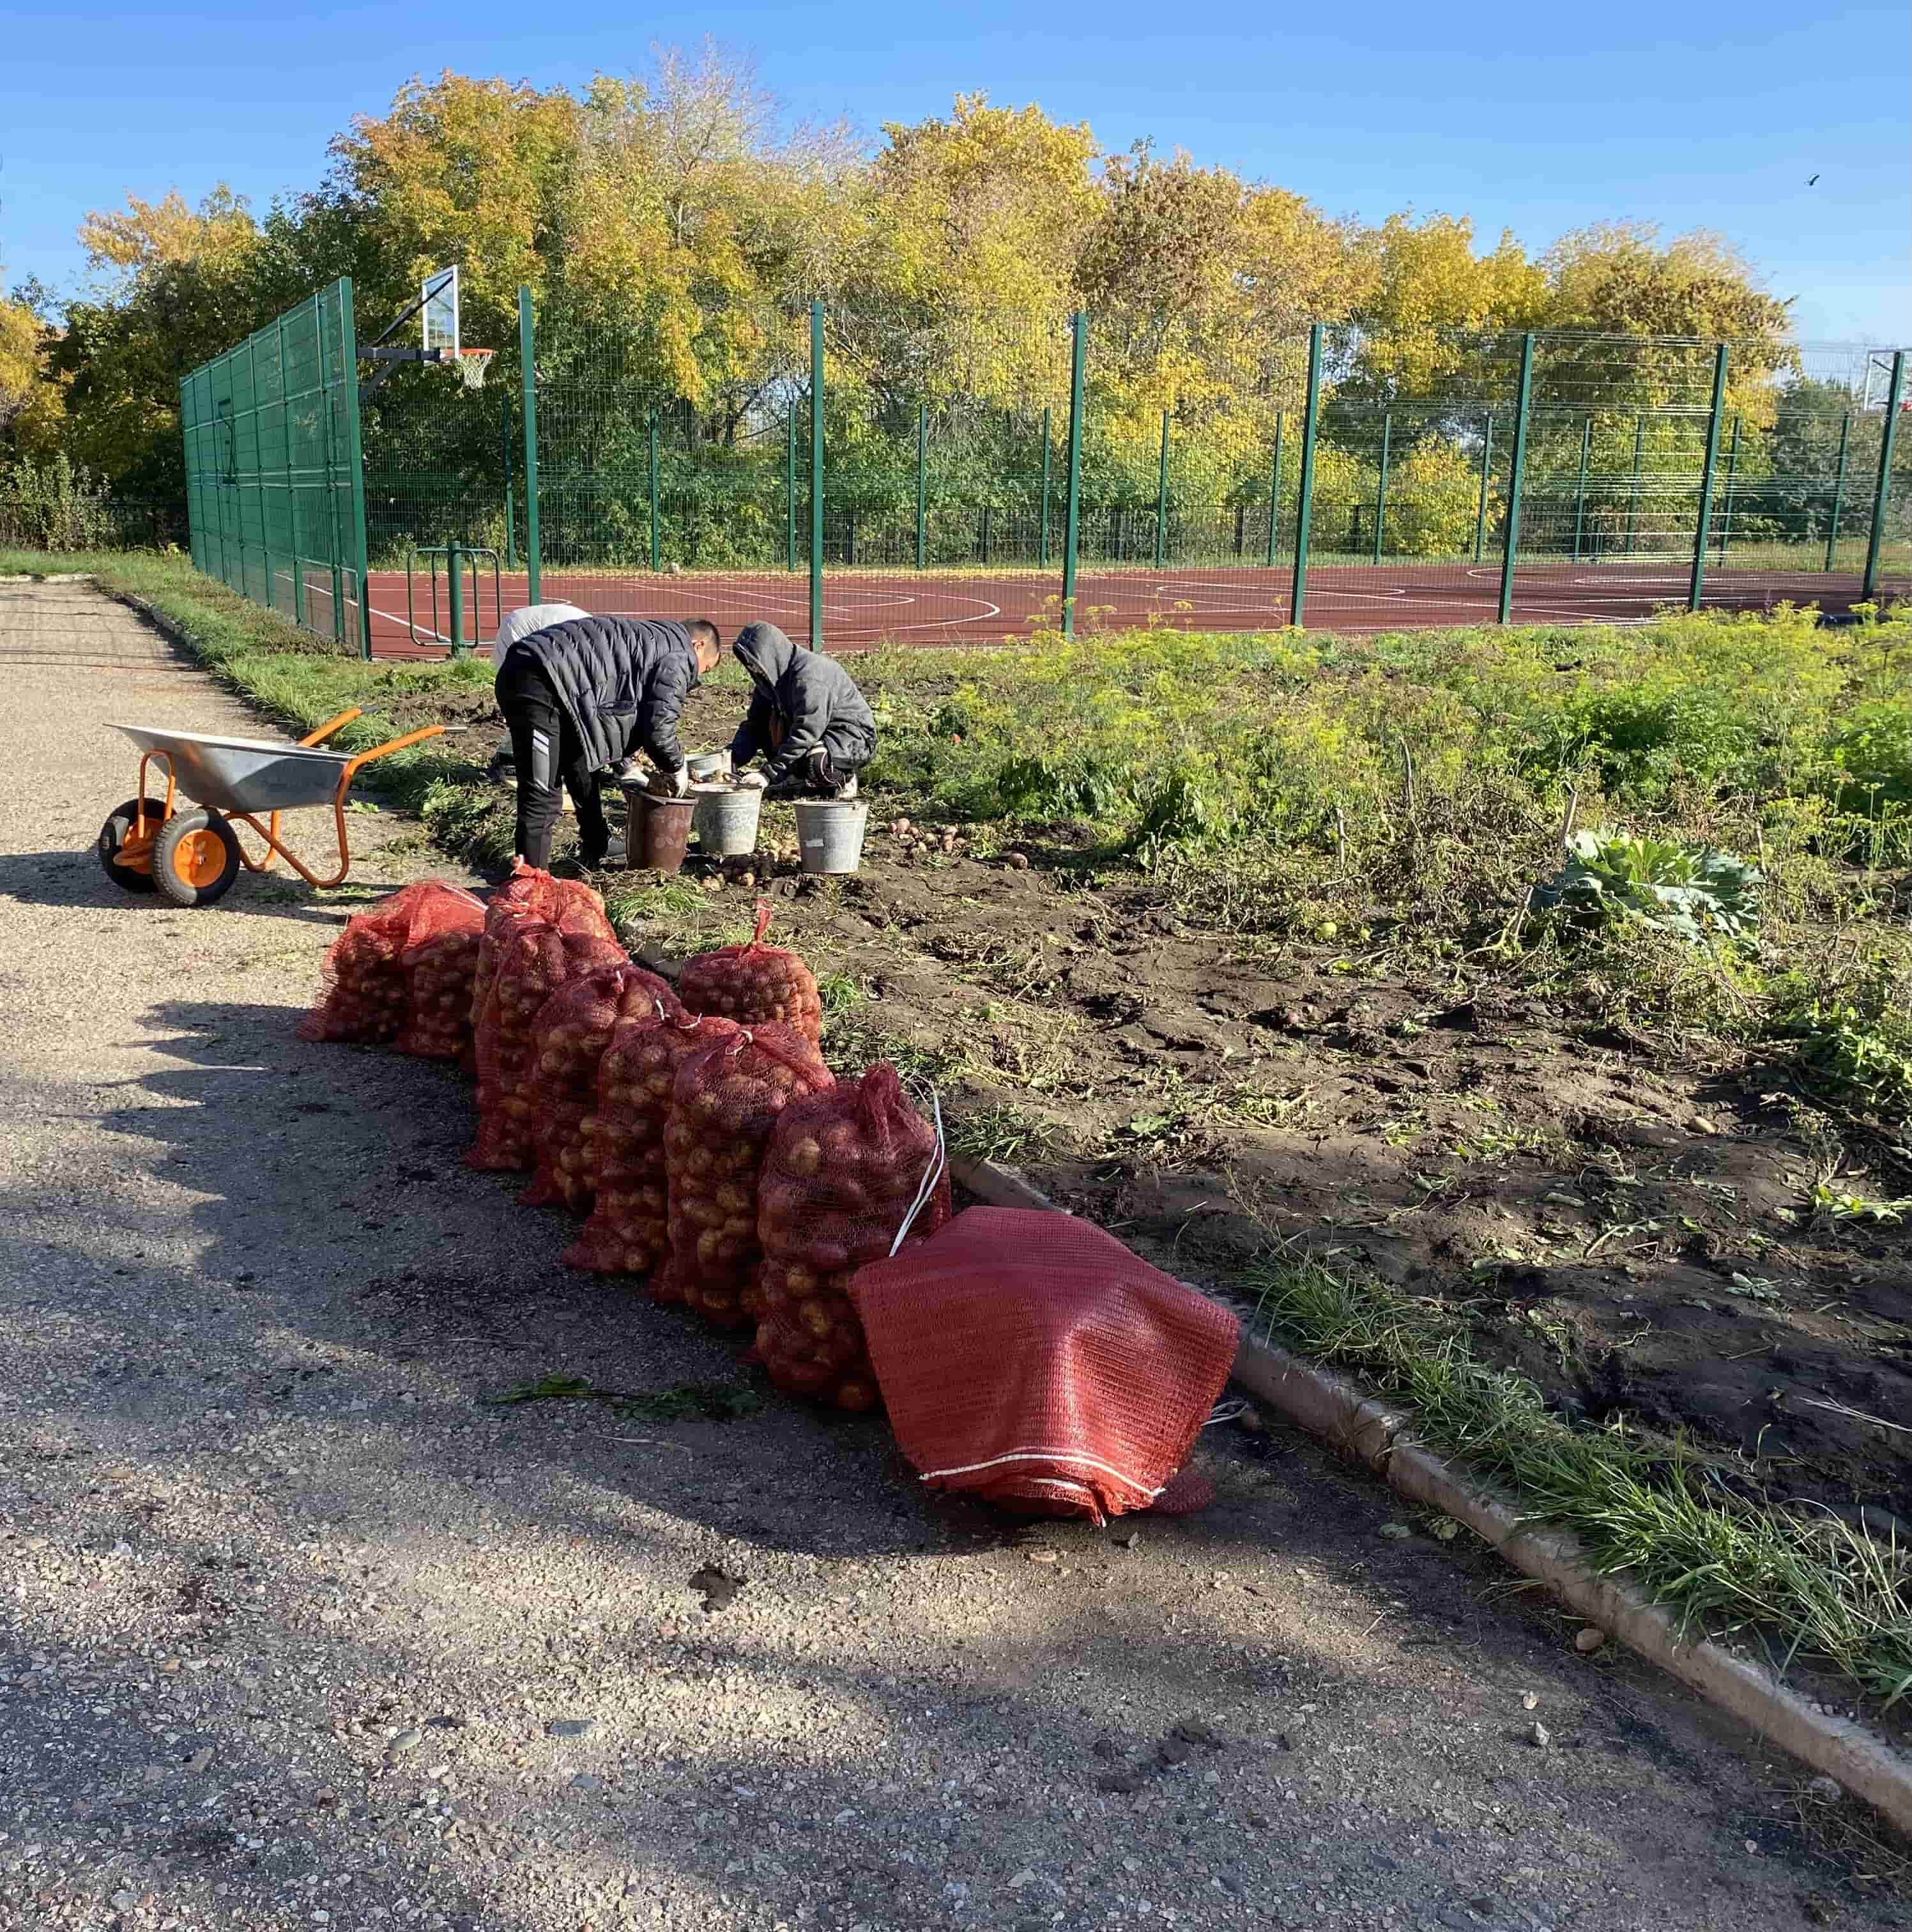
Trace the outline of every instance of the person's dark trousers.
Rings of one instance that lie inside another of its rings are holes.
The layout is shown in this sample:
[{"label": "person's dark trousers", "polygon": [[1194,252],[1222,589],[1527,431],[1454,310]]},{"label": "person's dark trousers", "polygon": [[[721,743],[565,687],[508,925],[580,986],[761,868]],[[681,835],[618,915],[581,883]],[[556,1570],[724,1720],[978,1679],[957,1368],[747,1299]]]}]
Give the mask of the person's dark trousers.
[{"label": "person's dark trousers", "polygon": [[768,796],[776,799],[838,797],[871,756],[871,749],[859,737],[847,733],[837,735],[826,734],[823,742],[802,756],[783,779],[769,787]]},{"label": "person's dark trousers", "polygon": [[517,780],[516,850],[532,866],[548,868],[553,834],[560,812],[559,782],[568,790],[576,807],[581,856],[589,867],[602,862],[611,835],[601,806],[597,777],[583,746],[534,657],[514,651],[508,652],[495,680],[496,699],[510,730]]}]

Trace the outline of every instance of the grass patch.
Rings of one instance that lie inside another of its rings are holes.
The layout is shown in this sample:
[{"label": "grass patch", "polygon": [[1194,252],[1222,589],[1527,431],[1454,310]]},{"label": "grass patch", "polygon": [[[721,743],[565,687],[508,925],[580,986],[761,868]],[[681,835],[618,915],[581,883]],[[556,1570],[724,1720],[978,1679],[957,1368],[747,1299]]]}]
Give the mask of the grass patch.
[{"label": "grass patch", "polygon": [[1269,1262],[1250,1272],[1242,1284],[1256,1306],[1251,1327],[1284,1346],[1351,1372],[1367,1390],[1413,1407],[1418,1435],[1482,1477],[1506,1486],[1533,1516],[1574,1532],[1599,1574],[1626,1570],[1689,1626],[1715,1637],[1740,1635],[1761,1644],[1782,1670],[1798,1657],[1830,1664],[1887,1708],[1912,1693],[1912,1552],[1785,1503],[1746,1504],[1713,1478],[1709,1462],[1682,1442],[1653,1442],[1635,1432],[1576,1427],[1549,1412],[1533,1383],[1477,1361],[1458,1327],[1376,1282],[1310,1263]]}]

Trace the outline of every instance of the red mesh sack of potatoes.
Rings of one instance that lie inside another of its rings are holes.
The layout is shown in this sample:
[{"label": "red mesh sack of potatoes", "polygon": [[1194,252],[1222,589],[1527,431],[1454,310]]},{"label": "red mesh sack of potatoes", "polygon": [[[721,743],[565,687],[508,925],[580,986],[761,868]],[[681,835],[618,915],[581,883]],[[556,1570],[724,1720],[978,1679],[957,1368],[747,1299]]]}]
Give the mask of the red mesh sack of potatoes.
[{"label": "red mesh sack of potatoes", "polygon": [[773,1382],[788,1392],[828,1400],[848,1410],[874,1407],[878,1393],[860,1322],[848,1294],[850,1280],[862,1264],[887,1256],[907,1222],[913,1239],[932,1234],[951,1218],[950,1182],[934,1130],[905,1099],[896,1070],[886,1061],[820,1096],[793,1102],[783,1113],[772,1136],[759,1180],[757,1233],[763,1257],[757,1280],[762,1308],[756,1346]]},{"label": "red mesh sack of potatoes", "polygon": [[490,987],[504,944],[520,920],[530,916],[544,919],[566,931],[589,933],[614,940],[616,934],[604,913],[601,896],[580,882],[562,880],[519,860],[505,883],[494,890],[484,905],[481,942],[472,980],[471,1018],[474,1029]]},{"label": "red mesh sack of potatoes", "polygon": [[529,1085],[535,1050],[534,1028],[538,1014],[560,986],[595,968],[630,963],[618,942],[593,932],[571,932],[536,916],[520,914],[509,917],[496,946],[496,965],[474,1029],[479,1130],[475,1145],[465,1156],[466,1165],[486,1171],[523,1169],[533,1165],[533,1102]]},{"label": "red mesh sack of potatoes", "polygon": [[407,946],[400,958],[407,988],[407,1021],[393,1043],[398,1052],[419,1057],[459,1060],[471,1050],[472,988],[482,938],[481,927],[475,926],[446,931]]},{"label": "red mesh sack of potatoes", "polygon": [[757,1235],[758,1177],[764,1151],[780,1115],[793,1101],[833,1087],[834,1078],[810,1042],[790,1028],[770,1022],[737,1032],[685,1060],[677,1072],[664,1137],[671,1253],[668,1268],[656,1292],[660,1299],[682,1299],[721,1328],[741,1326],[758,1315],[755,1276],[761,1256]]},{"label": "red mesh sack of potatoes", "polygon": [[860,1269],[850,1288],[898,1444],[926,1483],[1032,1514],[1105,1518],[1154,1505],[1191,1507],[1196,1484],[1185,1477],[1173,1498],[1163,1493],[1188,1456],[1227,1378],[1236,1350],[1236,1317],[1147,1263],[1089,1222],[1054,1211],[972,1207],[929,1239]]},{"label": "red mesh sack of potatoes", "polygon": [[670,1253],[664,1137],[678,1072],[685,1061],[741,1031],[733,1022],[683,1014],[673,1004],[668,1018],[638,1017],[618,1025],[601,1060],[595,1108],[581,1125],[588,1178],[595,1196],[591,1216],[578,1239],[562,1255],[567,1265],[598,1272],[652,1276],[653,1292],[659,1300],[680,1300],[664,1266]]},{"label": "red mesh sack of potatoes", "polygon": [[306,1041],[370,1044],[397,1042],[406,1027],[410,1007],[404,958],[409,950],[445,934],[475,933],[483,924],[484,907],[469,891],[440,882],[427,881],[407,886],[352,918],[325,956],[324,992],[298,1030],[298,1037]]},{"label": "red mesh sack of potatoes", "polygon": [[820,1042],[822,1010],[816,980],[808,968],[795,952],[762,944],[772,916],[767,903],[757,902],[754,940],[747,945],[718,949],[688,959],[679,974],[679,994],[688,1011],[732,1019],[747,1027],[772,1021],[789,1026],[814,1046]]},{"label": "red mesh sack of potatoes", "polygon": [[589,1212],[594,1190],[585,1128],[595,1109],[601,1061],[619,1023],[639,1016],[674,1017],[682,1010],[667,982],[628,961],[588,972],[565,982],[547,1000],[533,1022],[532,1055],[526,1085],[535,1158],[534,1180],[520,1197],[521,1204],[535,1207],[556,1203],[580,1215]]}]

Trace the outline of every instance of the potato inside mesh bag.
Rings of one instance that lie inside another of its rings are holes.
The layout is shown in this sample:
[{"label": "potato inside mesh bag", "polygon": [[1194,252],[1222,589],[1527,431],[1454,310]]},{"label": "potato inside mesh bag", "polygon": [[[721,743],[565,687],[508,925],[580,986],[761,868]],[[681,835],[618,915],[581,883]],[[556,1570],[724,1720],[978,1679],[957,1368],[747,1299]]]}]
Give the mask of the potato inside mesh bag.
[{"label": "potato inside mesh bag", "polygon": [[567,931],[533,915],[511,918],[498,947],[496,966],[475,1030],[478,1129],[476,1142],[464,1158],[467,1165],[486,1171],[522,1169],[532,1166],[534,1102],[528,1084],[535,1047],[534,1029],[537,1016],[552,994],[569,980],[601,967],[629,964],[628,956],[615,939]]},{"label": "potato inside mesh bag", "polygon": [[947,1222],[952,1213],[950,1182],[934,1130],[906,1099],[895,1067],[883,1061],[826,1093],[793,1102],[777,1121],[759,1179],[757,1232],[763,1256],[757,1280],[762,1308],[756,1346],[772,1380],[788,1392],[817,1397],[853,1411],[874,1408],[879,1396],[861,1322],[847,1292],[852,1276],[864,1263],[887,1256],[907,1220],[911,1239],[926,1238]]},{"label": "potato inside mesh bag", "polygon": [[745,1029],[686,1061],[678,1070],[664,1135],[670,1244],[669,1288],[718,1327],[740,1327],[758,1315],[755,1274],[761,1257],[757,1236],[757,1181],[763,1154],[778,1117],[795,1100],[832,1088],[835,1079],[810,1042],[789,1027],[772,1022]]},{"label": "potato inside mesh bag", "polygon": [[682,1300],[665,1264],[670,1252],[664,1137],[678,1071],[686,1061],[741,1031],[732,1022],[683,1014],[679,1010],[665,1018],[640,1016],[618,1025],[600,1063],[595,1108],[581,1126],[595,1205],[580,1237],[562,1255],[566,1264],[597,1272],[650,1276],[650,1292],[658,1300]]},{"label": "potato inside mesh bag", "polygon": [[638,1016],[673,1016],[682,1012],[674,994],[664,980],[628,961],[591,970],[565,982],[547,1000],[534,1021],[532,1054],[526,1084],[535,1162],[533,1180],[520,1196],[521,1204],[538,1206],[556,1203],[580,1215],[589,1211],[594,1189],[586,1124],[592,1120],[601,1059],[619,1023]]},{"label": "potato inside mesh bag", "polygon": [[768,904],[758,902],[754,938],[746,945],[718,949],[688,960],[679,976],[679,995],[688,1011],[729,1018],[748,1026],[772,1021],[790,1026],[815,1046],[820,1042],[822,1006],[816,980],[809,968],[794,951],[762,944],[772,916]]},{"label": "potato inside mesh bag", "polygon": [[469,891],[439,881],[423,881],[406,886],[351,919],[325,956],[324,992],[297,1031],[306,1041],[363,1044],[400,1043],[412,1008],[405,960],[409,950],[442,934],[476,932],[484,920],[484,907]]}]

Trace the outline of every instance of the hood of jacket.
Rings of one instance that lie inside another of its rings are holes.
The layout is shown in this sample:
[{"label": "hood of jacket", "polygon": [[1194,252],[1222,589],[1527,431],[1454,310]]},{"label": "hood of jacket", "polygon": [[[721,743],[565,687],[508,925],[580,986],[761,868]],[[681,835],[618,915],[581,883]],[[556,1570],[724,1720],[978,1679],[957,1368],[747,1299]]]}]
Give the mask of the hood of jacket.
[{"label": "hood of jacket", "polygon": [[759,622],[748,625],[741,631],[733,647],[733,654],[756,682],[768,689],[776,689],[799,655],[799,648],[781,628],[769,622]]}]

